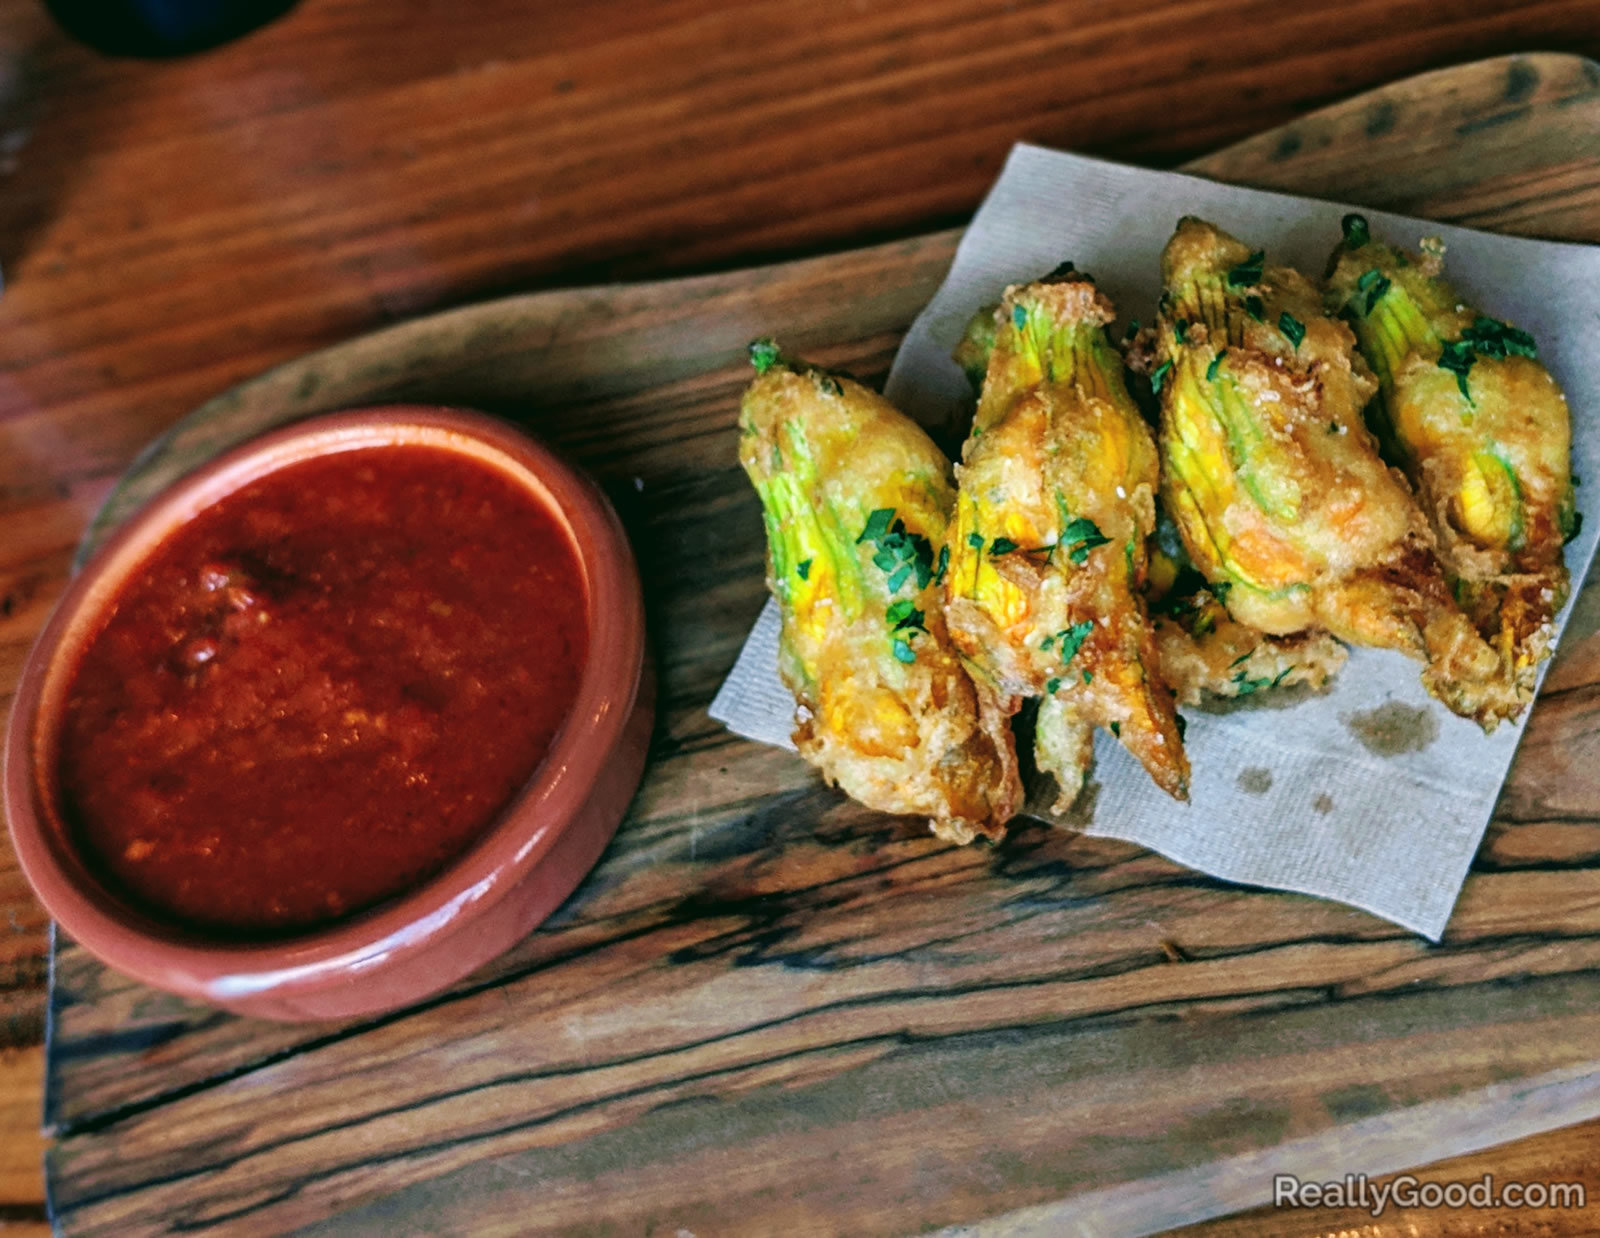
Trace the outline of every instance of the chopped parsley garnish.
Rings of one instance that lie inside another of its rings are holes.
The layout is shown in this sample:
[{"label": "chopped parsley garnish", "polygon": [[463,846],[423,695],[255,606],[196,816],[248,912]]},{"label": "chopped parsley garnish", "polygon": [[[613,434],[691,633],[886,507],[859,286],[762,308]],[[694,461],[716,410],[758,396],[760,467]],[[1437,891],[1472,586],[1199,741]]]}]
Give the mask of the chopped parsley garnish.
[{"label": "chopped parsley garnish", "polygon": [[1120,738],[1121,730],[1121,726],[1120,722],[1115,720],[1109,723],[1109,728],[1114,737]]},{"label": "chopped parsley garnish", "polygon": [[1047,695],[1054,695],[1058,690],[1061,684],[1061,679],[1058,677],[1052,677],[1047,680],[1045,687]]},{"label": "chopped parsley garnish", "polygon": [[1187,329],[1190,325],[1187,320],[1179,318],[1175,323],[1174,332],[1176,340],[1180,343],[1185,342]]},{"label": "chopped parsley garnish", "polygon": [[886,611],[886,618],[893,631],[912,630],[927,631],[924,622],[925,613],[916,607],[911,599],[899,599],[890,604]]},{"label": "chopped parsley garnish", "polygon": [[1327,432],[1330,434],[1335,434],[1339,433],[1339,424],[1335,421],[1330,421]]},{"label": "chopped parsley garnish", "polygon": [[800,562],[797,566],[797,574],[802,581],[809,579],[809,573],[813,560],[809,558]]},{"label": "chopped parsley garnish", "polygon": [[1170,360],[1163,362],[1152,372],[1150,380],[1153,393],[1159,394],[1165,379],[1172,369],[1174,363]]},{"label": "chopped parsley garnish", "polygon": [[857,544],[867,541],[875,542],[888,532],[894,517],[894,509],[876,509],[870,514],[862,532],[857,540]]},{"label": "chopped parsley garnish", "polygon": [[816,378],[819,387],[827,394],[837,397],[844,395],[842,386],[836,378],[827,374],[819,374]]},{"label": "chopped parsley garnish", "polygon": [[1140,320],[1136,318],[1130,320],[1124,335],[1124,342],[1134,340],[1140,329]]},{"label": "chopped parsley garnish", "polygon": [[870,514],[857,543],[872,542],[877,548],[872,562],[888,575],[887,588],[892,595],[915,575],[917,589],[925,589],[934,578],[934,560],[931,543],[924,535],[908,532],[903,521],[894,518],[894,509],[876,509]]},{"label": "chopped parsley garnish", "polygon": [[1438,365],[1454,374],[1462,395],[1471,401],[1467,377],[1477,358],[1484,357],[1500,360],[1510,356],[1537,357],[1537,345],[1532,335],[1487,316],[1479,315],[1460,339],[1444,345]]},{"label": "chopped parsley garnish", "polygon": [[1226,355],[1228,349],[1223,349],[1216,354],[1206,370],[1206,378],[1209,382],[1216,378],[1223,359]]},{"label": "chopped parsley garnish", "polygon": [[1264,321],[1264,307],[1261,297],[1252,294],[1245,297],[1244,302],[1244,307],[1249,316],[1259,322]]},{"label": "chopped parsley garnish", "polygon": [[884,614],[890,627],[892,653],[902,663],[915,662],[915,653],[909,642],[919,632],[927,632],[924,622],[925,614],[908,599],[900,599],[891,603]]},{"label": "chopped parsley garnish", "polygon": [[1082,681],[1085,685],[1092,683],[1094,677],[1092,671],[1088,670],[1084,670],[1082,673]]},{"label": "chopped parsley garnish", "polygon": [[1289,341],[1292,347],[1297,349],[1304,338],[1306,331],[1305,325],[1286,310],[1280,316],[1278,324],[1280,330]]},{"label": "chopped parsley garnish", "polygon": [[1058,648],[1059,657],[1062,664],[1070,662],[1094,627],[1093,620],[1084,620],[1043,639],[1041,649],[1047,653],[1053,648]]},{"label": "chopped parsley garnish", "polygon": [[1232,587],[1232,582],[1225,580],[1210,583],[1208,587],[1219,602],[1225,602],[1227,596]]},{"label": "chopped parsley garnish", "polygon": [[1256,250],[1247,259],[1229,270],[1226,277],[1227,284],[1231,287],[1254,286],[1260,283],[1263,275],[1264,251]]},{"label": "chopped parsley garnish", "polygon": [[1086,517],[1077,517],[1067,522],[1062,530],[1057,543],[1068,548],[1068,557],[1074,564],[1084,565],[1091,550],[1107,543],[1111,540],[1103,535],[1096,524]]},{"label": "chopped parsley garnish", "polygon": [[1286,667],[1275,677],[1248,678],[1243,670],[1236,673],[1231,680],[1237,689],[1236,695],[1241,696],[1250,695],[1257,691],[1276,687],[1291,673],[1292,667]]},{"label": "chopped parsley garnish", "polygon": [[979,534],[975,532],[969,534],[967,539],[968,545],[977,550],[981,550],[984,544],[984,538]]},{"label": "chopped parsley garnish", "polygon": [[1470,341],[1480,355],[1500,359],[1513,355],[1537,358],[1537,346],[1533,336],[1504,322],[1479,314],[1471,327],[1464,334],[1464,339]]},{"label": "chopped parsley garnish", "polygon": [[1476,356],[1470,343],[1465,340],[1457,340],[1444,345],[1438,365],[1454,374],[1461,394],[1471,401],[1467,378]]},{"label": "chopped parsley garnish", "polygon": [[933,577],[933,583],[938,584],[944,580],[947,571],[949,560],[949,546],[941,546]]},{"label": "chopped parsley garnish", "polygon": [[1377,304],[1392,286],[1389,278],[1375,267],[1362,274],[1357,281],[1357,290],[1366,294],[1363,314],[1370,314]]},{"label": "chopped parsley garnish", "polygon": [[1023,305],[1013,305],[1012,320],[1015,327],[1019,331],[1026,328],[1028,315],[1027,310]]},{"label": "chopped parsley garnish", "polygon": [[758,374],[764,374],[781,360],[780,350],[772,338],[760,338],[749,343],[747,347],[750,362]]},{"label": "chopped parsley garnish", "polygon": [[1074,564],[1081,565],[1086,562],[1090,550],[1097,546],[1108,543],[1109,539],[1097,534],[1092,538],[1086,539],[1073,547],[1069,553],[1069,557]]},{"label": "chopped parsley garnish", "polygon": [[1350,213],[1342,217],[1341,226],[1346,247],[1353,250],[1364,246],[1371,241],[1368,223],[1362,214]]},{"label": "chopped parsley garnish", "polygon": [[990,545],[989,553],[991,558],[1001,556],[1012,552],[1018,549],[1018,543],[1004,536],[994,538]]}]

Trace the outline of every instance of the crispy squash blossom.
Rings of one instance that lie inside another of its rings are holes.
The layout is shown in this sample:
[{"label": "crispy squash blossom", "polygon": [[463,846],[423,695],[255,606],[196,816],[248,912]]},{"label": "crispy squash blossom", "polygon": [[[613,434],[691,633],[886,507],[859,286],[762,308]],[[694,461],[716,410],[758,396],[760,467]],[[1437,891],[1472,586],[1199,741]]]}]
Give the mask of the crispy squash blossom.
[{"label": "crispy squash blossom", "polygon": [[964,843],[980,835],[998,839],[1022,799],[1009,717],[1014,705],[965,665],[947,635],[941,586],[949,565],[940,552],[955,499],[947,459],[920,428],[878,395],[850,379],[780,358],[769,341],[751,346],[758,374],[742,398],[739,456],[761,499],[768,540],[768,584],[781,609],[780,673],[796,699],[795,743],[805,758],[854,799],[879,811],[926,816],[935,834]]},{"label": "crispy squash blossom", "polygon": [[1578,522],[1570,464],[1570,414],[1562,391],[1538,359],[1534,338],[1467,305],[1441,277],[1443,246],[1433,240],[1415,257],[1373,238],[1363,216],[1351,215],[1344,220],[1345,238],[1330,257],[1326,305],[1349,322],[1380,387],[1368,416],[1386,453],[1409,477],[1438,544],[1439,556],[1458,602],[1496,651],[1520,701],[1531,701],[1539,664],[1551,654],[1552,621],[1570,589],[1562,546],[1575,534]]},{"label": "crispy squash blossom", "polygon": [[1110,729],[1168,793],[1186,799],[1190,773],[1172,693],[1161,676],[1154,638],[1140,591],[1146,571],[1146,540],[1153,528],[1158,462],[1154,440],[1125,384],[1121,356],[1105,335],[1112,306],[1087,277],[1069,272],[1009,289],[996,313],[975,422],[958,470],[960,492],[950,532],[946,608],[953,641],[1007,693],[1041,698],[1037,763],[1057,777],[1062,800],[1070,802],[1081,787],[1095,727]]}]

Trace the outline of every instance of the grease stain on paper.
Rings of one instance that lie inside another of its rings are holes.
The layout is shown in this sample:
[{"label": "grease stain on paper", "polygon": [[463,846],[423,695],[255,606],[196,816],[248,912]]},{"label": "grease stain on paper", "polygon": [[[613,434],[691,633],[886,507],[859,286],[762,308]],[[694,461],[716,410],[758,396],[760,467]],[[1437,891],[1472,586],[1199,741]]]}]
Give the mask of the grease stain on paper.
[{"label": "grease stain on paper", "polygon": [[1432,709],[1391,702],[1378,707],[1345,716],[1343,720],[1348,730],[1370,752],[1380,757],[1391,758],[1423,751],[1439,737],[1439,723]]},{"label": "grease stain on paper", "polygon": [[1273,784],[1273,777],[1269,769],[1257,766],[1250,766],[1241,770],[1237,777],[1236,782],[1241,791],[1254,795],[1262,795],[1268,792]]}]

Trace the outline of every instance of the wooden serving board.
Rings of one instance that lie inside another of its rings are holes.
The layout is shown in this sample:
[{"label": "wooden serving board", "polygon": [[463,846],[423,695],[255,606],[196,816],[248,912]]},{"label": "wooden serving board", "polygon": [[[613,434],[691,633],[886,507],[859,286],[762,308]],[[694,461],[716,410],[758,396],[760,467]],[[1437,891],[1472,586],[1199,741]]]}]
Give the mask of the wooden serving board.
[{"label": "wooden serving board", "polygon": [[[553,921],[492,966],[419,1008],[376,1020],[301,1028],[262,1024],[191,1006],[124,980],[63,938],[55,951],[47,1110],[51,1204],[60,1233],[249,1232],[532,1234],[893,1233],[980,1221],[978,1233],[1144,1232],[1265,1202],[1275,1170],[1323,1178],[1404,1167],[1600,1113],[1600,590],[1585,592],[1446,940],[1437,947],[1374,917],[1324,901],[1226,886],[1136,848],[1020,822],[1002,846],[958,848],[844,802],[792,755],[731,737],[704,712],[763,599],[759,508],[735,461],[734,417],[747,339],[774,332],[788,349],[880,378],[902,332],[940,280],[958,236],[948,232],[845,254],[685,280],[514,297],[405,324],[291,363],[210,402],[147,453],[114,498],[97,531],[197,461],[278,421],[352,403],[421,399],[478,406],[516,418],[591,468],[617,501],[639,550],[663,690],[652,761],[633,810],[598,869]],[[1600,241],[1600,66],[1570,56],[1504,59],[1424,76],[1357,99],[1191,165],[1209,175],[1528,234]]]}]

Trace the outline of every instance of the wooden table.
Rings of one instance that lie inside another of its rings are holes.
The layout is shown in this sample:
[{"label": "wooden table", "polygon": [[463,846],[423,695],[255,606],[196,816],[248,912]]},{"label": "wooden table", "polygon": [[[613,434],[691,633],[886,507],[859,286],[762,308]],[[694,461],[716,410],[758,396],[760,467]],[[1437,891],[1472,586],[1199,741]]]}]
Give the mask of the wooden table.
[{"label": "wooden table", "polygon": [[[1488,6],[1382,2],[1289,6],[1228,0],[1131,6],[859,3],[827,6],[782,0],[723,11],[697,0],[557,6],[312,0],[263,33],[203,58],[158,65],[106,61],[66,41],[29,2],[0,1],[0,396],[0,692],[10,694],[24,651],[65,580],[73,545],[112,481],[146,441],[207,397],[273,364],[389,321],[506,291],[721,268],[927,231],[965,218],[1017,138],[1165,165],[1263,129],[1330,100],[1411,72],[1495,53],[1544,47],[1600,54],[1600,5],[1581,3]],[[0,944],[0,1222],[43,1229],[37,1123],[47,926],[7,853],[0,874],[9,929]],[[1428,1178],[1586,1179],[1599,1198],[1600,1122],[1428,1169]],[[1359,1233],[1579,1233],[1590,1227],[1551,1214],[1399,1213]],[[1205,1233],[1332,1233],[1366,1219],[1331,1209],[1290,1216],[1269,1211],[1200,1228]]]}]

